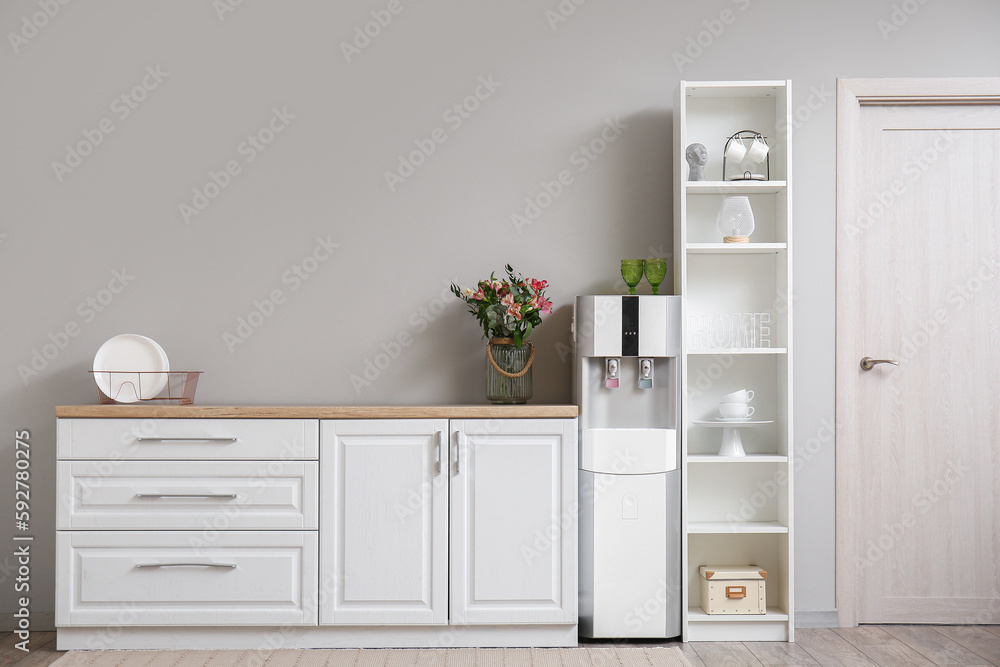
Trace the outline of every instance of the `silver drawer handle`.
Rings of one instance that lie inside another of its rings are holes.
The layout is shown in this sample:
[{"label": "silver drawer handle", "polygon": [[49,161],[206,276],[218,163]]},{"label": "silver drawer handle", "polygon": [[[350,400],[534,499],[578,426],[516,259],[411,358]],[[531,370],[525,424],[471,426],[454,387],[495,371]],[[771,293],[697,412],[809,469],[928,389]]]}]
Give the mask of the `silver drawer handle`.
[{"label": "silver drawer handle", "polygon": [[149,493],[136,493],[135,498],[199,498],[222,499],[236,499],[238,494],[197,494],[199,493],[185,494],[181,493],[175,494]]},{"label": "silver drawer handle", "polygon": [[177,567],[207,567],[214,568],[235,569],[238,565],[230,563],[206,563],[191,562],[187,563],[139,563],[134,567],[141,568],[154,568]]},{"label": "silver drawer handle", "polygon": [[238,441],[236,437],[137,437],[135,442],[226,442],[230,443]]}]

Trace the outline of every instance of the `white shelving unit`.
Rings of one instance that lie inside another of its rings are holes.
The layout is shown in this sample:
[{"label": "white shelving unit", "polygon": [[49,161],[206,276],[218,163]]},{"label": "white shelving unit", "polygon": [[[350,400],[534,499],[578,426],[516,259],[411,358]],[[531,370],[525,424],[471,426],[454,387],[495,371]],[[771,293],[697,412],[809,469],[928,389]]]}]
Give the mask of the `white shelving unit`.
[{"label": "white shelving unit", "polygon": [[[794,641],[793,574],[792,317],[791,291],[792,229],[791,110],[790,81],[718,82],[680,82],[675,107],[675,285],[684,298],[681,312],[685,326],[681,364],[683,393],[681,430],[683,507],[682,576],[686,606],[682,627],[684,641]],[[754,564],[768,571],[766,615],[707,615],[700,607],[699,565]],[[743,388],[754,390],[755,418],[774,422],[741,432],[747,456],[718,456],[721,430],[695,423],[717,417],[718,402],[722,395]],[[759,131],[768,139],[771,181],[723,181],[722,153],[728,137],[741,130]],[[747,195],[754,211],[755,227],[748,244],[724,244],[714,224],[724,196]],[[715,322],[760,313],[766,314],[755,323],[753,345],[719,334]],[[690,143],[702,143],[707,147],[706,181],[689,182],[685,151]]]}]

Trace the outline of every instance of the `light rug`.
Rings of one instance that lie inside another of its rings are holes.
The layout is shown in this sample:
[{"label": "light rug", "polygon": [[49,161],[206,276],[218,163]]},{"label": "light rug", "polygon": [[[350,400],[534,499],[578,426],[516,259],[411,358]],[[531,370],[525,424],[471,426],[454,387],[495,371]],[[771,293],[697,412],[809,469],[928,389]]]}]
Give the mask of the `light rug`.
[{"label": "light rug", "polygon": [[690,663],[677,647],[583,647],[575,648],[364,649],[300,649],[265,651],[254,650],[90,651],[71,651],[53,663],[50,667],[692,667]]}]

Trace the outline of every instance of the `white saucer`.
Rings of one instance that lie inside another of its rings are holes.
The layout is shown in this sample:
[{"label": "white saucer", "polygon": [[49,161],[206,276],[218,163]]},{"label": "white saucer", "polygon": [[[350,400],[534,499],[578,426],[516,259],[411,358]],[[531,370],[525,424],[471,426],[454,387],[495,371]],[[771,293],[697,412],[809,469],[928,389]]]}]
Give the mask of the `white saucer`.
[{"label": "white saucer", "polygon": [[[113,337],[104,343],[95,355],[93,366],[95,380],[102,393],[116,401],[126,403],[155,398],[164,388],[168,382],[169,361],[163,349],[154,341],[147,337],[135,334],[124,334]],[[118,371],[113,373],[107,371]]]}]

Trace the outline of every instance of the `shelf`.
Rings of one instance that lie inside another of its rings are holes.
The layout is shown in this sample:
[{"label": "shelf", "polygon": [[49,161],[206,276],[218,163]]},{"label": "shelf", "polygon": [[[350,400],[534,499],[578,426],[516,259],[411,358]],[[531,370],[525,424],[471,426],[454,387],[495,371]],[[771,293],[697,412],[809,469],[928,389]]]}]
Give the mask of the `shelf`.
[{"label": "shelf", "polygon": [[[679,429],[684,487],[682,590],[686,608],[682,625],[684,641],[786,642],[794,639],[795,564],[793,531],[794,437],[792,430],[792,367],[793,277],[793,161],[790,81],[750,81],[680,82],[675,100],[674,131],[674,243],[678,294],[684,295],[681,369],[687,375],[682,392],[682,421]],[[699,606],[697,567],[702,563],[758,563],[770,572],[768,613],[757,615],[708,615]],[[756,227],[748,243],[725,243],[716,229],[720,203],[732,196],[746,196],[752,204]],[[735,165],[723,158],[724,145],[736,130],[759,132],[767,139],[769,164]],[[754,414],[747,421],[725,422],[716,420],[718,396],[744,387],[762,390]],[[702,174],[710,180],[690,181],[685,146],[702,142],[709,152]],[[746,171],[770,176],[770,180],[724,180],[724,176],[738,176]],[[729,455],[743,452],[742,439],[747,439],[746,456]]]},{"label": "shelf", "polygon": [[788,527],[783,525],[776,521],[758,522],[734,522],[722,521],[720,522],[691,522],[688,526],[688,534],[782,534],[788,532]]},{"label": "shelf", "polygon": [[745,456],[694,455],[690,455],[686,458],[689,463],[787,463],[788,459],[787,456],[779,455],[759,455],[749,454]]},{"label": "shelf", "polygon": [[787,186],[787,180],[770,180],[768,181],[685,181],[685,189],[688,194],[773,194],[783,191]]},{"label": "shelf", "polygon": [[708,614],[700,607],[688,607],[688,622],[730,622],[734,621],[743,622],[751,622],[788,621],[788,614],[779,608],[775,607],[768,607],[766,614],[729,615],[715,614]]},{"label": "shelf", "polygon": [[718,355],[722,354],[739,355],[779,355],[787,353],[787,348],[782,347],[778,348],[692,348],[687,351],[687,355]]},{"label": "shelf", "polygon": [[772,81],[711,81],[691,83],[685,89],[685,95],[689,98],[749,98],[772,97],[787,86],[786,80],[774,80]]},{"label": "shelf", "polygon": [[775,254],[787,250],[787,244],[783,243],[689,243],[686,248],[687,254]]},{"label": "shelf", "polygon": [[733,428],[752,427],[774,423],[774,420],[762,420],[744,419],[742,420],[693,420],[691,424],[713,428]]}]

